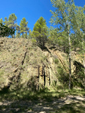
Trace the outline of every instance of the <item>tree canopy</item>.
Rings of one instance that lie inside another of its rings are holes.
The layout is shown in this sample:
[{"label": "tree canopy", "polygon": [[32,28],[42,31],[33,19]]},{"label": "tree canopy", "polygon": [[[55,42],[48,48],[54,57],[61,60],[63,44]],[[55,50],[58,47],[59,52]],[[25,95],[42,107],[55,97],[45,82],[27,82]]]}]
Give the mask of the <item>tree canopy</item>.
[{"label": "tree canopy", "polygon": [[27,33],[29,32],[29,28],[27,27],[28,21],[27,23],[25,18],[24,17],[21,21],[20,26],[20,33],[22,33],[22,37],[24,37],[24,34],[26,39],[27,37]]},{"label": "tree canopy", "polygon": [[36,38],[37,42],[38,45],[42,47],[44,47],[47,40],[47,28],[45,19],[42,17],[40,17],[35,24],[33,30],[34,38]]},{"label": "tree canopy", "polygon": [[1,23],[0,24],[0,37],[2,37],[12,35],[15,33],[15,30],[10,28],[6,26]]}]

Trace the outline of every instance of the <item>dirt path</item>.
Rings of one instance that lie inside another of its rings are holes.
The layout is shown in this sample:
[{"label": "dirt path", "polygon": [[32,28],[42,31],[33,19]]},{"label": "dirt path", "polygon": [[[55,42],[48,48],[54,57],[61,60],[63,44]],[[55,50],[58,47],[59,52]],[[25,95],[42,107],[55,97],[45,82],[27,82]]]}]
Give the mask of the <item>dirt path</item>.
[{"label": "dirt path", "polygon": [[70,96],[70,95],[66,97],[61,99],[56,99],[56,98],[51,101],[47,102],[49,101],[44,100],[40,100],[36,101],[38,100],[30,101],[26,100],[22,101],[8,101],[0,102],[0,113],[73,113],[71,112],[76,113],[84,113],[85,111],[85,97],[75,96]]}]

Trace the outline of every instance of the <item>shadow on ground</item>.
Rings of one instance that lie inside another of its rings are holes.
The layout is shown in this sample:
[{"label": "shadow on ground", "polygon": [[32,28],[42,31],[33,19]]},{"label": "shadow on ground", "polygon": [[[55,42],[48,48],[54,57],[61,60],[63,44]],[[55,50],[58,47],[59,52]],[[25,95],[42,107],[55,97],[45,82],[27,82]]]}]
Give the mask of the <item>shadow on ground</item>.
[{"label": "shadow on ground", "polygon": [[[68,93],[64,92],[55,91],[57,92],[53,93],[55,92],[49,92],[47,91],[49,90],[45,89],[38,92],[34,92],[34,93],[31,91],[27,92],[29,91],[23,91],[25,92],[19,91],[8,92],[6,93],[0,92],[0,101],[1,99],[0,106],[0,113],[41,113],[39,112],[46,113],[84,113],[85,111],[85,97],[77,96],[73,95],[75,96],[70,95],[68,96]],[[75,94],[73,90],[73,93],[72,91],[70,92]],[[84,91],[83,93],[85,93]],[[65,95],[66,93],[67,95]]]}]

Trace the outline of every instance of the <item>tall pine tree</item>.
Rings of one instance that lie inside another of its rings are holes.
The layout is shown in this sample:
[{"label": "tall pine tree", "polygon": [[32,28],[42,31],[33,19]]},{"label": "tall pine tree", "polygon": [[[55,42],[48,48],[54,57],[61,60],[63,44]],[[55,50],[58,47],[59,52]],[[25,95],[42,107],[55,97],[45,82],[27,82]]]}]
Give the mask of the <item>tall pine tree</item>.
[{"label": "tall pine tree", "polygon": [[[15,14],[13,12],[10,16],[9,14],[8,22],[8,24],[9,22],[8,27],[13,29],[16,30],[17,25],[16,20],[17,22],[17,18]],[[14,36],[15,38],[15,35]],[[12,37],[13,37],[13,36],[12,35]]]},{"label": "tall pine tree", "polygon": [[23,39],[25,35],[25,38],[27,38],[27,34],[29,31],[28,25],[27,27],[28,21],[27,23],[25,18],[24,17],[21,21],[20,26],[20,34],[21,32]]},{"label": "tall pine tree", "polygon": [[20,26],[17,25],[16,30],[16,38],[20,38]]},{"label": "tall pine tree", "polygon": [[42,17],[40,17],[35,24],[33,30],[34,38],[36,38],[37,42],[38,45],[43,48],[45,47],[45,44],[47,40],[47,28],[45,19]]}]

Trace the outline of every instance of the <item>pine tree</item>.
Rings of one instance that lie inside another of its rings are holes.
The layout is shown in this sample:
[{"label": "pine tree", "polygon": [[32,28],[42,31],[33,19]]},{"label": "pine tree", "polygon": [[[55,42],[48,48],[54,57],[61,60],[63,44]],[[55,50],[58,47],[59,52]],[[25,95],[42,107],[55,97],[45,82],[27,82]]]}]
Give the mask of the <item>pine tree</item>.
[{"label": "pine tree", "polygon": [[[8,24],[9,22],[8,27],[16,30],[17,24],[16,22],[17,18],[15,14],[13,12],[10,16],[9,14],[8,22]],[[12,35],[12,37],[13,37],[13,36]],[[15,37],[15,36],[14,35],[14,37]]]},{"label": "pine tree", "polygon": [[27,23],[25,18],[24,17],[21,21],[20,26],[20,33],[21,33],[23,38],[24,38],[24,34],[25,34],[25,38],[27,38],[27,33],[29,32],[29,28],[27,27],[28,21]]},{"label": "pine tree", "polygon": [[16,30],[16,37],[19,38],[20,38],[20,26],[17,25]]},{"label": "pine tree", "polygon": [[40,47],[44,48],[45,46],[46,41],[47,43],[47,28],[45,19],[42,17],[40,17],[35,24],[33,30],[34,38],[36,38],[37,43]]},{"label": "pine tree", "polygon": [[33,31],[29,30],[28,38],[31,39],[32,37],[32,32]]}]

